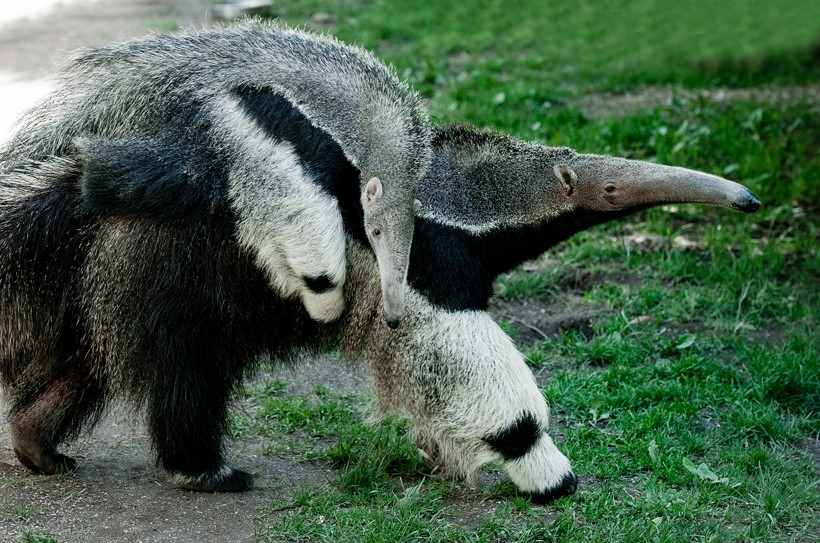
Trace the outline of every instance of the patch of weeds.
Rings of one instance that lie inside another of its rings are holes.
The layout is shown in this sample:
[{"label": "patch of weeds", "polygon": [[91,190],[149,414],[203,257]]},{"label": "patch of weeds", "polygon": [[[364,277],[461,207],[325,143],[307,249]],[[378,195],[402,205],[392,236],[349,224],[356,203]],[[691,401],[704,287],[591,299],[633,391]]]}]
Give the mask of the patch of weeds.
[{"label": "patch of weeds", "polygon": [[39,515],[39,511],[36,507],[32,506],[27,506],[20,505],[12,509],[12,514],[15,520],[20,522],[27,523],[35,516]]},{"label": "patch of weeds", "polygon": [[[591,529],[582,540],[645,538],[650,532],[670,540],[689,540],[696,535],[715,541],[771,536],[773,529],[790,539],[806,533],[819,504],[814,486],[811,461],[793,452],[800,439],[817,427],[814,404],[815,368],[813,342],[798,333],[774,356],[762,346],[746,348],[742,355],[755,379],[748,379],[745,368],[726,364],[720,358],[737,356],[720,339],[690,334],[676,336],[660,343],[629,336],[620,337],[625,347],[603,367],[566,365],[555,369],[553,380],[546,383],[545,392],[553,408],[553,415],[567,422],[565,442],[559,444],[582,476],[581,493],[572,499],[586,504],[603,500],[611,511],[614,502],[619,519],[603,518],[595,508],[587,508],[580,520]],[[570,333],[551,345],[584,358],[613,339],[608,334],[583,346],[584,339]],[[625,498],[609,498],[606,494],[624,483]],[[766,485],[777,477],[784,482],[768,493]],[[583,473],[603,483],[585,487]]]},{"label": "patch of weeds", "polygon": [[745,392],[745,397],[759,402],[774,403],[785,410],[808,414],[820,412],[820,354],[816,337],[800,334],[791,338],[780,348],[774,350],[765,345],[759,344],[746,345],[745,342],[739,342],[739,356],[745,361],[745,368],[748,373],[748,387]]},{"label": "patch of weeds", "polygon": [[794,441],[806,430],[810,427],[810,419],[803,416],[791,415],[780,411],[774,404],[743,400],[738,400],[729,406],[724,420],[727,427],[735,432],[738,438],[745,439],[752,443],[757,442],[767,443],[771,442]]},{"label": "patch of weeds", "polygon": [[362,415],[353,404],[351,398],[335,394],[319,384],[307,395],[292,395],[287,392],[288,383],[276,381],[252,392],[252,404],[256,412],[249,424],[267,440],[278,444],[274,450],[295,452],[308,459],[325,460],[342,469],[342,485],[344,489],[366,488],[396,475],[408,474],[417,475],[423,471],[424,465],[416,448],[407,437],[408,423],[391,417],[379,424],[367,424],[362,419]]},{"label": "patch of weeds", "polygon": [[23,483],[23,479],[18,477],[8,477],[4,482],[4,486],[8,486],[12,488],[20,487]]},{"label": "patch of weeds", "polygon": [[54,536],[47,532],[43,533],[38,533],[32,530],[27,529],[23,529],[21,536],[21,543],[60,543]]},{"label": "patch of weeds", "polygon": [[396,484],[396,476],[418,477],[426,469],[416,448],[406,436],[407,423],[391,419],[376,428],[362,424],[349,427],[340,437],[338,444],[328,448],[322,454],[322,458],[342,468],[339,485],[342,490],[352,492],[368,492],[375,487]]},{"label": "patch of weeds", "polygon": [[240,440],[245,438],[253,432],[255,428],[254,423],[249,415],[243,412],[236,411],[234,412],[230,412],[228,418],[228,434],[234,439]]},{"label": "patch of weeds", "polygon": [[516,300],[527,298],[532,298],[541,299],[557,292],[558,286],[555,280],[556,271],[543,270],[542,273],[529,273],[518,271],[502,275],[496,282],[495,294],[501,299]]},{"label": "patch of weeds", "polygon": [[318,457],[322,445],[328,443],[322,439],[336,440],[348,426],[360,424],[360,416],[350,398],[332,394],[323,385],[317,385],[309,394],[296,396],[287,393],[287,382],[276,380],[250,392],[250,401],[254,414],[250,417],[239,416],[237,420],[231,419],[231,429],[236,432],[248,432],[251,428],[265,438],[269,453],[287,452],[294,453],[309,459]]},{"label": "patch of weeds", "polygon": [[256,539],[265,542],[320,541],[361,541],[365,542],[453,540],[454,531],[444,519],[441,496],[434,487],[422,483],[401,489],[348,493],[336,490],[314,491],[302,491],[294,497],[293,510],[284,514],[278,523],[267,527],[256,534]]}]

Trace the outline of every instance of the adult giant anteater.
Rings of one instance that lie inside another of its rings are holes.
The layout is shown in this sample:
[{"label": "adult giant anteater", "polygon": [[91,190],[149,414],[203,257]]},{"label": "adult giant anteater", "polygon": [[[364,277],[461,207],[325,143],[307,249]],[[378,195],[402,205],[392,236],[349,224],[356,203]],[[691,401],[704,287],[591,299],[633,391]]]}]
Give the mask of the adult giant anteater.
[{"label": "adult giant anteater", "polygon": [[[271,288],[268,272],[241,238],[236,211],[209,192],[208,184],[188,183],[184,169],[150,159],[180,153],[176,140],[129,147],[127,164],[156,164],[157,173],[119,187],[117,175],[84,177],[82,157],[60,157],[3,170],[0,187],[0,371],[11,398],[11,437],[21,461],[44,473],[72,467],[73,461],[57,452],[57,445],[94,421],[109,399],[124,396],[147,407],[148,423],[161,463],[181,486],[198,490],[241,490],[251,485],[248,475],[225,466],[221,452],[228,397],[246,372],[265,356],[284,360],[296,353],[327,348],[340,340],[349,354],[364,357],[376,383],[378,412],[400,411],[411,419],[421,449],[445,472],[469,478],[487,461],[500,459],[521,489],[544,501],[573,492],[576,482],[568,461],[547,435],[548,410],[532,376],[512,343],[484,311],[495,276],[583,229],[646,207],[676,200],[712,203],[752,211],[760,204],[743,186],[698,172],[545,147],[466,128],[436,130],[431,165],[418,192],[425,205],[416,221],[404,325],[393,332],[381,324],[380,276],[361,220],[357,194],[337,196],[347,235],[346,309],[340,320],[326,325],[310,318],[304,307]],[[256,108],[255,121],[275,134],[284,117],[300,136],[293,141],[322,142],[298,147],[300,161],[307,169],[324,171],[330,186],[355,186],[361,174],[332,136],[274,95],[262,92],[250,97],[268,105]],[[221,176],[207,153],[195,157],[207,176]],[[154,198],[152,192],[165,190],[174,198]]]}]

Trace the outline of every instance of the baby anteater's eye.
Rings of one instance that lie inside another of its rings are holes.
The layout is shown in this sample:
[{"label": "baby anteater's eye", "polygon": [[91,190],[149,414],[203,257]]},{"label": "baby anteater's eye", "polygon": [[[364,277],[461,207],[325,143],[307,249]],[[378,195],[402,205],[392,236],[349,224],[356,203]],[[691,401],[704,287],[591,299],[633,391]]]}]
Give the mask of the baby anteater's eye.
[{"label": "baby anteater's eye", "polygon": [[371,233],[374,238],[378,238],[380,237],[382,232],[381,231],[379,228],[374,228]]}]

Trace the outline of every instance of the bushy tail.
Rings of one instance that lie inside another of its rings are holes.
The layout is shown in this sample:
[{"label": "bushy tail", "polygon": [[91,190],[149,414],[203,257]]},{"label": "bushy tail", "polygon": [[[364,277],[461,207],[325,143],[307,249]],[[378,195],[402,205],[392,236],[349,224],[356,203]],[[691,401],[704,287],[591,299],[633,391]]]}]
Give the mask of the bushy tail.
[{"label": "bushy tail", "polygon": [[83,248],[87,240],[89,219],[79,212],[79,165],[73,160],[53,158],[42,162],[32,162],[0,175],[0,382],[10,385],[33,360],[49,360],[57,345],[65,320],[75,311],[71,306],[73,278],[83,258]]}]

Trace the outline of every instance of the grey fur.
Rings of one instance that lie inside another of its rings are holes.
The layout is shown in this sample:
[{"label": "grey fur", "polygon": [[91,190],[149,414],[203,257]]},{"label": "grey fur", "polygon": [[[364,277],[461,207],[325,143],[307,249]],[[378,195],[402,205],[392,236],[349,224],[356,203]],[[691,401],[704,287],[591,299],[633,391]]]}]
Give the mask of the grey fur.
[{"label": "grey fur", "polygon": [[[418,444],[439,473],[472,479],[483,464],[495,460],[503,463],[518,487],[537,496],[558,497],[576,489],[569,462],[548,437],[548,407],[520,353],[483,310],[443,310],[413,288],[408,288],[405,324],[393,333],[381,325],[379,296],[380,282],[373,255],[359,242],[348,240],[345,294],[348,310],[335,327],[318,334],[340,332],[348,357],[363,358],[376,383],[376,416],[396,411],[410,418]],[[563,202],[588,178],[573,159],[579,155],[570,150],[545,148],[501,137],[471,133],[462,140],[456,133],[442,140],[420,194],[428,196],[427,206],[440,212],[435,219],[459,224],[474,216],[485,221],[467,224],[464,233],[478,226],[489,233],[510,214],[521,228],[538,221],[546,228],[564,223],[555,201]],[[123,268],[142,269],[143,263],[134,259],[143,252],[116,247],[122,238],[139,249],[161,229],[144,222],[108,218],[92,228],[94,240],[76,242],[93,248],[75,278],[70,273],[55,295],[47,288],[42,290],[49,300],[38,299],[35,289],[16,288],[4,302],[1,316],[16,327],[21,337],[0,337],[0,355],[6,360],[20,360],[20,351],[47,359],[55,346],[63,305],[47,303],[54,299],[70,300],[79,295],[84,311],[87,337],[95,339],[98,356],[107,362],[97,369],[110,383],[110,395],[139,394],[128,387],[128,354],[141,348],[127,333],[130,322],[120,313],[122,304],[114,303],[127,288]],[[0,196],[0,210],[12,210],[64,179],[79,175],[71,161],[42,167],[31,178],[6,177]],[[506,460],[485,440],[515,423],[523,412],[534,417],[539,427],[539,440],[521,457]],[[621,216],[623,208],[614,215],[575,204],[566,237],[592,224]],[[172,473],[179,485],[199,489],[220,489],[210,484],[210,472],[203,477]],[[50,449],[46,457],[46,466],[69,460]],[[655,204],[650,198],[642,199],[634,209]],[[221,464],[216,473],[234,475],[233,471]],[[14,438],[25,446],[26,436],[14,434]],[[71,287],[76,281],[84,286],[77,293]],[[299,333],[298,321],[292,331]]]},{"label": "grey fur", "polygon": [[[500,135],[466,130],[456,131],[456,136],[437,149],[429,176],[431,180],[420,185],[421,217],[477,233],[484,233],[503,228],[519,228],[542,224],[569,214],[584,215],[600,222],[614,218],[617,214],[668,203],[705,203],[745,211],[756,211],[760,202],[745,186],[719,177],[689,169],[615,157],[580,153],[567,147],[549,147]],[[448,180],[438,184],[435,179]]]},{"label": "grey fur", "polygon": [[[441,473],[470,478],[486,461],[501,460],[520,489],[538,496],[560,496],[576,489],[569,462],[548,437],[548,407],[520,353],[485,312],[473,309],[444,310],[415,288],[408,288],[405,326],[391,333],[381,325],[380,278],[373,256],[361,243],[348,238],[345,298],[348,309],[339,321],[307,338],[309,328],[291,307],[276,308],[297,318],[277,320],[307,349],[342,335],[345,353],[354,358],[363,357],[377,384],[376,414],[398,411],[411,419],[417,442]],[[82,341],[92,342],[89,360],[93,377],[104,379],[106,399],[130,395],[139,402],[155,375],[141,370],[136,376],[131,359],[153,339],[147,326],[142,341],[130,334],[135,320],[127,302],[140,297],[139,286],[128,283],[135,276],[152,279],[152,262],[163,261],[167,247],[177,234],[168,226],[135,219],[107,217],[88,222],[60,224],[54,238],[78,255],[64,269],[48,270],[45,284],[32,281],[33,270],[26,270],[20,283],[0,285],[0,323],[18,334],[0,336],[0,368],[7,386],[17,391],[16,379],[38,380],[35,372],[51,370],[61,362],[53,356],[68,313],[79,322]],[[587,187],[603,189],[610,174],[629,162],[580,154],[568,149],[553,149],[506,138],[465,131],[443,139],[419,194],[424,201],[421,218],[450,225],[484,252],[492,249],[482,236],[504,229],[521,232],[534,225],[563,225],[565,238],[591,225],[665,201],[663,182],[651,181],[656,195],[634,199],[626,206],[600,206]],[[16,174],[3,176],[0,185],[0,219],[44,193],[66,182],[64,209],[74,210],[79,166],[71,160],[50,159],[48,150],[30,153],[48,133],[43,126],[31,126],[38,136],[25,143],[29,135],[21,133],[12,151],[23,149],[39,163],[16,162]],[[30,436],[24,423],[54,405],[65,406],[56,392],[30,410],[16,411],[11,436],[28,453],[43,453],[44,460],[22,455],[40,469],[51,471],[69,460]],[[500,435],[524,415],[531,417],[537,425],[537,440],[519,456],[506,458],[491,446],[487,437]],[[188,473],[170,470],[180,485],[201,490],[234,490],[248,487],[234,484],[237,472],[221,464],[208,471]],[[223,242],[206,266],[219,279],[223,260],[234,266],[231,242]],[[53,233],[22,225],[25,236],[45,254],[52,248],[43,238]],[[659,170],[651,165],[628,178],[633,184]],[[533,257],[547,248],[552,241],[529,240]],[[696,183],[694,192],[674,192],[672,200],[684,200],[702,192]],[[170,270],[184,279],[198,278],[197,269]],[[0,254],[0,275],[13,277],[17,270],[3,269],[6,262]],[[753,207],[748,191],[737,195]],[[206,225],[197,239],[211,239]],[[254,286],[255,275],[238,276]],[[167,324],[154,315],[156,330]],[[159,360],[161,371],[175,360]],[[69,137],[55,139],[70,149]],[[169,396],[166,402],[174,407],[179,400]],[[446,284],[448,276],[437,276],[436,281]],[[515,253],[512,262],[527,258]],[[221,292],[209,294],[222,301]],[[14,164],[16,154],[5,159]]]},{"label": "grey fur", "polygon": [[[366,231],[380,230],[381,240],[371,240],[381,266],[386,316],[394,324],[401,315],[417,188],[430,160],[429,133],[425,108],[417,95],[390,70],[365,51],[334,39],[254,21],[229,27],[154,36],[82,52],[64,66],[58,90],[26,114],[14,137],[0,155],[0,173],[16,170],[22,173],[41,162],[84,153],[93,143],[87,136],[117,140],[154,138],[168,130],[166,124],[176,120],[163,117],[181,107],[202,109],[198,122],[215,126],[209,133],[236,164],[248,163],[237,148],[239,137],[221,118],[230,107],[229,93],[238,87],[270,88],[285,97],[311,121],[338,142],[348,160],[359,169],[362,198],[368,182],[375,178],[382,184],[382,197],[363,207]],[[279,241],[261,231],[258,224],[263,218],[275,223],[283,206],[299,209],[299,193],[277,199],[247,198],[251,187],[269,187],[271,172],[247,167],[236,181],[232,202],[240,217],[249,216],[253,232],[244,239],[247,244],[276,245]],[[316,252],[332,243],[340,259],[344,249],[344,236],[330,240],[329,234],[311,245],[310,240],[298,240]],[[304,176],[302,171],[273,172],[284,179],[274,180],[282,187]],[[344,263],[330,261],[328,275],[343,282]],[[318,320],[333,320],[341,311],[340,306]],[[303,222],[307,223],[328,213],[317,211]],[[280,276],[279,264],[271,264],[271,275]],[[293,270],[296,283],[301,280],[302,270]],[[303,284],[289,289],[305,291]]]}]

